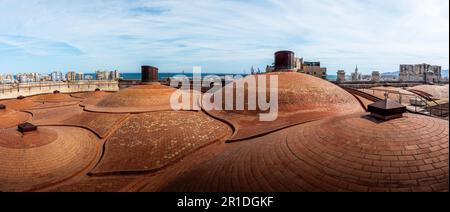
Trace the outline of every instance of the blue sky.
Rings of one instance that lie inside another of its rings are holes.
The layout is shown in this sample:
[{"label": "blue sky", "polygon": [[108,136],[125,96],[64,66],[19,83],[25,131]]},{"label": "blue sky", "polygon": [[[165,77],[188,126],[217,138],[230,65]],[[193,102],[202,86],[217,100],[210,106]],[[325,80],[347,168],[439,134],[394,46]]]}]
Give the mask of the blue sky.
[{"label": "blue sky", "polygon": [[92,72],[98,69],[118,69],[124,72],[137,72],[142,64],[158,66],[162,72],[190,71],[193,66],[202,66],[205,72],[234,73],[249,72],[251,65],[262,68],[273,62],[273,53],[278,50],[287,49],[295,51],[297,55],[311,61],[318,60],[328,67],[331,75],[341,68],[350,73],[357,65],[363,72],[368,73],[374,70],[387,71],[397,71],[399,63],[428,63],[442,65],[446,70],[449,65],[449,0],[246,0],[88,0],[28,0],[24,1],[10,0],[0,0],[0,73],[37,72],[47,73],[54,70]]}]

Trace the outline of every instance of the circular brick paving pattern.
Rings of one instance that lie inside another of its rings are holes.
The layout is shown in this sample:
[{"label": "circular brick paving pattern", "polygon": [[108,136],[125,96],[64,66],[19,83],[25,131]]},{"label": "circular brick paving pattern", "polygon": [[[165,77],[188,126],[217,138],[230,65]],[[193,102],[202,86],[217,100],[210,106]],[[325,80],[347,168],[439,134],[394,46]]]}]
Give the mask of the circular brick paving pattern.
[{"label": "circular brick paving pattern", "polygon": [[7,148],[16,149],[25,149],[34,148],[46,145],[51,143],[57,140],[58,136],[54,130],[44,129],[40,129],[34,132],[29,132],[23,134],[14,128],[9,128],[11,129],[6,129],[0,130],[0,135],[2,135],[0,139],[0,146]]},{"label": "circular brick paving pattern", "polygon": [[439,99],[448,99],[449,97],[449,85],[442,86],[436,85],[420,85],[410,88],[411,89],[421,91],[431,95],[436,98]]},{"label": "circular brick paving pattern", "polygon": [[170,96],[176,89],[170,87],[159,85],[139,85],[122,90],[104,99],[97,104],[97,106],[104,107],[126,107],[131,105],[135,107],[158,106],[166,105],[170,103]]},{"label": "circular brick paving pattern", "polygon": [[32,116],[29,114],[24,112],[20,112],[12,110],[7,109],[5,110],[0,110],[0,129],[15,127],[17,127],[17,125],[25,122],[31,118]]},{"label": "circular brick paving pattern", "polygon": [[82,99],[84,100],[81,103],[81,105],[95,105],[105,97],[112,94],[114,92],[110,92],[99,91],[95,92],[91,92],[75,93],[70,96]]},{"label": "circular brick paving pattern", "polygon": [[103,97],[112,93],[113,92],[96,91],[94,92],[88,92],[74,93],[70,94],[72,97],[86,99],[92,98],[96,98]]},{"label": "circular brick paving pattern", "polygon": [[110,130],[117,126],[117,125],[129,115],[125,114],[116,114],[98,113],[94,113],[83,111],[80,107],[76,106],[71,106],[67,107],[61,107],[45,109],[27,110],[33,114],[33,118],[30,122],[33,124],[40,126],[44,125],[63,126],[76,126],[86,128],[96,133],[99,137],[103,138],[107,136]]},{"label": "circular brick paving pattern", "polygon": [[[317,170],[326,170],[321,178],[325,182],[335,186],[339,189],[361,191],[420,191],[441,191],[448,190],[448,136],[448,122],[442,120],[416,115],[406,114],[404,118],[384,122],[380,122],[368,116],[364,117],[352,117],[335,119],[323,124],[310,125],[299,130],[295,135],[288,138],[288,146],[295,156],[304,161]],[[334,181],[339,183],[330,183]]]},{"label": "circular brick paving pattern", "polygon": [[290,128],[259,138],[239,143],[230,144],[229,148],[201,165],[196,167],[159,190],[166,191],[282,191],[448,191],[449,187],[448,174],[448,122],[441,120],[423,116],[407,114],[404,118],[383,122],[378,122],[367,117],[355,116],[350,116],[314,122]]},{"label": "circular brick paving pattern", "polygon": [[57,186],[56,188],[50,189],[50,192],[120,192],[138,177],[130,176],[118,176],[98,177],[94,177],[86,176],[85,178],[79,181],[70,184]]},{"label": "circular brick paving pattern", "polygon": [[[156,84],[154,85],[140,85],[128,88],[106,96],[97,101],[94,100],[82,103],[86,111],[109,113],[139,113],[161,111],[172,111],[171,100],[172,94],[179,91],[177,89],[170,87]],[[190,110],[197,110],[193,108],[194,102],[197,103],[196,96],[191,94],[191,100],[188,104],[187,108]]]},{"label": "circular brick paving pattern", "polygon": [[17,110],[21,110],[36,107],[37,107],[43,104],[41,103],[35,102],[29,99],[30,98],[25,98],[25,99],[18,100],[20,99],[6,100],[2,101],[1,104],[5,104],[8,109]]},{"label": "circular brick paving pattern", "polygon": [[[278,76],[278,119],[271,122],[260,122],[260,110],[249,110],[247,109],[242,111],[234,110],[210,111],[210,114],[218,118],[223,119],[233,124],[237,131],[231,140],[240,140],[266,133],[278,129],[298,124],[333,116],[364,112],[364,108],[361,106],[356,98],[341,88],[327,81],[309,75],[297,73],[271,73],[263,76],[267,76],[267,83],[266,92],[268,96],[270,92],[269,77],[274,76]],[[245,105],[248,104],[247,86],[246,85]],[[232,107],[235,108],[236,100],[234,100]],[[245,79],[250,79],[256,76],[250,76]],[[224,92],[223,89],[217,92]],[[223,101],[224,106],[226,101]]]},{"label": "circular brick paving pattern", "polygon": [[202,113],[198,112],[157,112],[144,114],[133,115],[106,141],[105,154],[97,168],[92,172],[95,174],[141,171],[151,171],[165,166],[174,161],[183,157],[201,147],[215,141],[227,139],[225,138],[231,134],[231,129],[226,125],[209,117]]},{"label": "circular brick paving pattern", "polygon": [[[100,155],[99,142],[93,134],[88,131],[79,128],[63,127],[42,127],[37,130],[47,135],[56,133],[58,137],[54,141],[42,146],[31,148],[24,148],[20,149],[14,148],[7,148],[2,145],[0,147],[0,191],[16,191],[31,190],[40,188],[60,182],[83,171],[88,166],[93,162],[99,153]],[[46,139],[49,137],[39,138]],[[14,135],[7,137],[14,137]]]},{"label": "circular brick paving pattern", "polygon": [[151,111],[166,110],[170,110],[170,98],[171,94],[176,90],[170,87],[159,85],[138,85],[120,91],[110,95],[96,102],[94,101],[90,101],[97,104],[91,106],[88,101],[85,105],[87,110],[95,112],[142,112]]},{"label": "circular brick paving pattern", "polygon": [[50,103],[69,102],[77,102],[81,99],[72,97],[70,94],[57,93],[55,94],[47,94],[37,95],[29,98],[32,100],[32,101],[44,103]]}]

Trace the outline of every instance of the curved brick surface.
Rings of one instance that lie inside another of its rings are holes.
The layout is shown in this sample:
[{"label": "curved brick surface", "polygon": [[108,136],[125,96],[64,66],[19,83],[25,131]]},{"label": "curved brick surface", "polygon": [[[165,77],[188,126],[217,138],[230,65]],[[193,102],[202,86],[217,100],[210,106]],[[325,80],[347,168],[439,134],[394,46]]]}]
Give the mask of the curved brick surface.
[{"label": "curved brick surface", "polygon": [[30,121],[36,124],[42,124],[59,123],[66,119],[67,119],[73,116],[79,115],[82,111],[82,109],[77,106],[69,106],[65,107],[48,108],[40,109],[28,109],[24,111],[26,111],[32,114],[33,114],[33,119]]},{"label": "curved brick surface", "polygon": [[31,110],[26,110],[33,114],[33,118],[30,122],[38,126],[42,125],[65,126],[74,126],[83,127],[91,130],[96,133],[99,137],[103,138],[107,136],[110,130],[116,126],[128,116],[127,114],[114,114],[96,113],[86,112],[77,106],[70,107],[64,107],[47,109]]},{"label": "curved brick surface", "polygon": [[352,116],[337,118],[310,123],[288,129],[246,142],[232,144],[228,149],[199,166],[194,167],[188,172],[167,185],[157,190],[168,191],[348,191],[448,191],[449,187],[448,174],[448,122],[428,117],[408,114],[403,118],[385,122],[378,122],[366,117]]},{"label": "curved brick surface", "polygon": [[11,128],[9,129],[0,129],[0,136],[1,134],[0,142],[0,146],[7,148],[14,149],[25,149],[34,148],[46,145],[51,143],[57,140],[58,134],[54,130],[44,129],[40,129],[37,131],[23,134],[19,132],[16,128]]},{"label": "curved brick surface", "polygon": [[0,129],[8,128],[13,127],[17,127],[17,125],[23,123],[27,121],[31,118],[31,115],[27,113],[23,112],[20,112],[12,110],[7,109],[5,110],[0,110]]},{"label": "curved brick surface", "polygon": [[105,96],[114,93],[112,92],[99,91],[96,91],[92,92],[88,92],[74,93],[70,94],[72,97],[85,99],[94,98],[104,97]]},{"label": "curved brick surface", "polygon": [[[232,140],[240,140],[272,131],[277,129],[324,118],[326,117],[363,112],[364,108],[359,103],[355,97],[337,86],[329,82],[309,75],[297,73],[271,73],[266,76],[278,76],[279,82],[278,94],[279,98],[279,107],[278,120],[271,122],[259,122],[259,115],[260,111],[210,111],[210,114],[218,118],[223,119],[231,123],[235,126],[236,130]],[[269,93],[269,86],[267,86],[267,93]],[[222,90],[217,92],[223,92]]]},{"label": "curved brick surface", "polygon": [[[79,128],[61,127],[42,127],[38,129],[57,133],[57,139],[49,144],[33,148],[17,149],[0,146],[0,191],[19,191],[36,189],[60,182],[80,172],[83,172],[86,167],[92,163],[99,153],[99,143],[95,136],[88,131]],[[31,136],[32,133],[24,136]]]},{"label": "curved brick surface", "polygon": [[104,156],[100,163],[92,173],[97,174],[140,171],[151,171],[165,166],[183,157],[197,149],[218,140],[223,140],[232,133],[228,126],[209,117],[199,112],[156,112],[146,114],[132,115],[108,140],[106,144]]},{"label": "curved brick surface", "polygon": [[53,93],[51,94],[44,94],[31,97],[30,96],[30,100],[37,102],[45,103],[49,103],[68,102],[79,102],[80,100],[79,98],[75,98],[73,97],[69,94],[58,93],[54,94]]},{"label": "curved brick surface", "polygon": [[[172,109],[170,102],[170,98],[177,89],[170,87],[156,84],[154,85],[140,85],[128,88],[107,96],[98,101],[91,101],[91,103],[96,103],[95,105],[87,103],[83,103],[86,111],[109,113],[138,113],[162,111],[171,111]],[[193,103],[198,101],[191,97],[191,101],[189,104],[192,110]]]},{"label": "curved brick surface", "polygon": [[53,108],[60,107],[78,105],[79,101],[67,101],[69,102],[61,101],[57,101],[51,102],[53,101],[45,102],[38,102],[31,99],[33,97],[28,97],[30,98],[20,99],[22,100],[17,99],[11,100],[5,100],[0,102],[2,104],[6,105],[7,108],[12,110],[23,111],[21,110],[40,109]]},{"label": "curved brick surface", "polygon": [[375,89],[377,90],[361,89],[361,91],[362,91],[374,96],[375,96],[381,99],[385,99],[386,90],[387,91],[393,92],[389,94],[389,99],[399,102],[401,101],[401,103],[405,105],[409,105],[411,100],[415,100],[417,95],[409,91],[402,88],[392,87],[375,87],[370,89]]},{"label": "curved brick surface", "polygon": [[103,177],[87,177],[77,182],[59,186],[49,190],[52,192],[116,192],[124,190],[128,185],[136,179],[136,177],[121,176]]},{"label": "curved brick surface", "polygon": [[449,85],[442,86],[436,85],[419,85],[421,86],[416,86],[411,88],[411,89],[416,90],[418,90],[429,94],[438,99],[448,99],[449,97]]},{"label": "curved brick surface", "polygon": [[19,99],[9,100],[0,101],[0,103],[5,105],[8,109],[17,110],[21,110],[36,107],[37,107],[43,104],[41,103],[35,102],[29,99],[29,98],[18,100]]},{"label": "curved brick surface", "polygon": [[[249,111],[211,112],[215,116],[232,123],[237,129],[234,139],[245,138],[246,142],[228,143],[220,142],[230,138],[232,131],[229,126],[200,112],[173,111],[135,114],[149,110],[167,109],[159,100],[167,98],[166,87],[155,85],[138,86],[105,106],[92,106],[118,93],[104,94],[84,93],[72,94],[70,98],[58,95],[44,98],[44,104],[30,100],[33,96],[22,100],[6,100],[7,110],[0,113],[0,191],[42,190],[47,191],[267,191],[448,191],[448,122],[428,117],[408,114],[404,118],[383,122],[377,121],[360,112],[363,108],[356,98],[336,87],[319,79],[296,73],[279,73],[282,86],[281,97],[280,118],[273,123],[257,122],[257,113]],[[27,114],[29,121],[39,126],[38,131],[23,135],[16,131],[16,123]],[[89,103],[88,107],[98,107],[100,113],[89,112],[78,105],[80,101]],[[143,104],[138,107],[124,105],[128,98]],[[94,134],[107,140],[104,147],[105,152],[101,159],[103,145]],[[34,115],[23,113],[16,110],[26,110]],[[370,103],[361,98],[362,106]],[[9,128],[1,128],[9,122]],[[144,102],[138,99],[144,96]],[[261,136],[248,139],[255,135]]]},{"label": "curved brick surface", "polygon": [[91,92],[75,93],[70,95],[73,97],[83,99],[83,100],[81,103],[81,105],[85,106],[86,105],[95,105],[105,97],[112,94],[114,92],[110,92],[99,91],[95,92]]}]

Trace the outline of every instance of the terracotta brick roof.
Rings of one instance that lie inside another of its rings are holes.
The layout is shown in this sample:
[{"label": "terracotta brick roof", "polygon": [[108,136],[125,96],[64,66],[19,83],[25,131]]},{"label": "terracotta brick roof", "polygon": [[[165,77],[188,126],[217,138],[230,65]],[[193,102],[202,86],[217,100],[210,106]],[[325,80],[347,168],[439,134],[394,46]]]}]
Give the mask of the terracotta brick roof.
[{"label": "terracotta brick roof", "polygon": [[403,118],[397,119],[386,122],[379,122],[366,115],[352,115],[344,117],[334,118],[301,125],[277,132],[264,137],[234,144],[218,155],[213,157],[199,166],[194,167],[167,185],[159,189],[163,191],[344,191],[448,191],[448,122],[423,116],[408,114]]},{"label": "terracotta brick roof", "polygon": [[[364,109],[355,97],[334,84],[312,76],[304,74],[289,72],[282,72],[278,73],[267,74],[268,77],[273,76],[278,76],[279,109],[277,121],[271,122],[260,122],[259,119],[260,110],[253,111],[249,110],[240,111],[236,110],[232,111],[211,111],[210,114],[215,117],[222,119],[234,125],[236,131],[231,140],[241,140],[293,125],[316,120],[327,117],[354,113],[364,111]],[[267,85],[267,95],[271,86]],[[236,91],[237,85],[233,85]],[[234,104],[232,108],[237,108]],[[245,101],[248,101],[246,96]],[[236,103],[236,100],[232,102]]]},{"label": "terracotta brick roof", "polygon": [[[306,75],[295,73],[271,73],[279,76],[280,93],[280,116],[275,122],[259,122],[258,111],[212,111],[208,114],[203,111],[172,111],[168,104],[168,99],[175,89],[156,84],[137,86],[114,93],[98,92],[70,94],[47,94],[30,97],[20,100],[8,100],[0,101],[8,107],[0,113],[0,191],[241,191],[449,191],[448,170],[448,121],[406,113],[403,117],[383,122],[370,116],[353,95],[326,81]],[[39,127],[37,131],[22,134],[17,131],[17,124],[29,122]]]}]

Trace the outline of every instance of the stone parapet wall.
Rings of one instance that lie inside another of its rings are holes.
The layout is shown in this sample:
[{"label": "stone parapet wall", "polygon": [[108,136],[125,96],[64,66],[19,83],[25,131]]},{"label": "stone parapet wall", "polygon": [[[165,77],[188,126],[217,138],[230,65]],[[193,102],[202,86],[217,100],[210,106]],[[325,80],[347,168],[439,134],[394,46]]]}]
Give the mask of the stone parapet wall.
[{"label": "stone parapet wall", "polygon": [[31,96],[40,94],[51,93],[58,91],[62,93],[71,93],[93,91],[97,89],[104,91],[119,91],[119,85],[118,81],[78,81],[76,82],[45,82],[41,83],[9,84],[0,84],[0,99],[11,99],[16,98],[19,96]]}]

